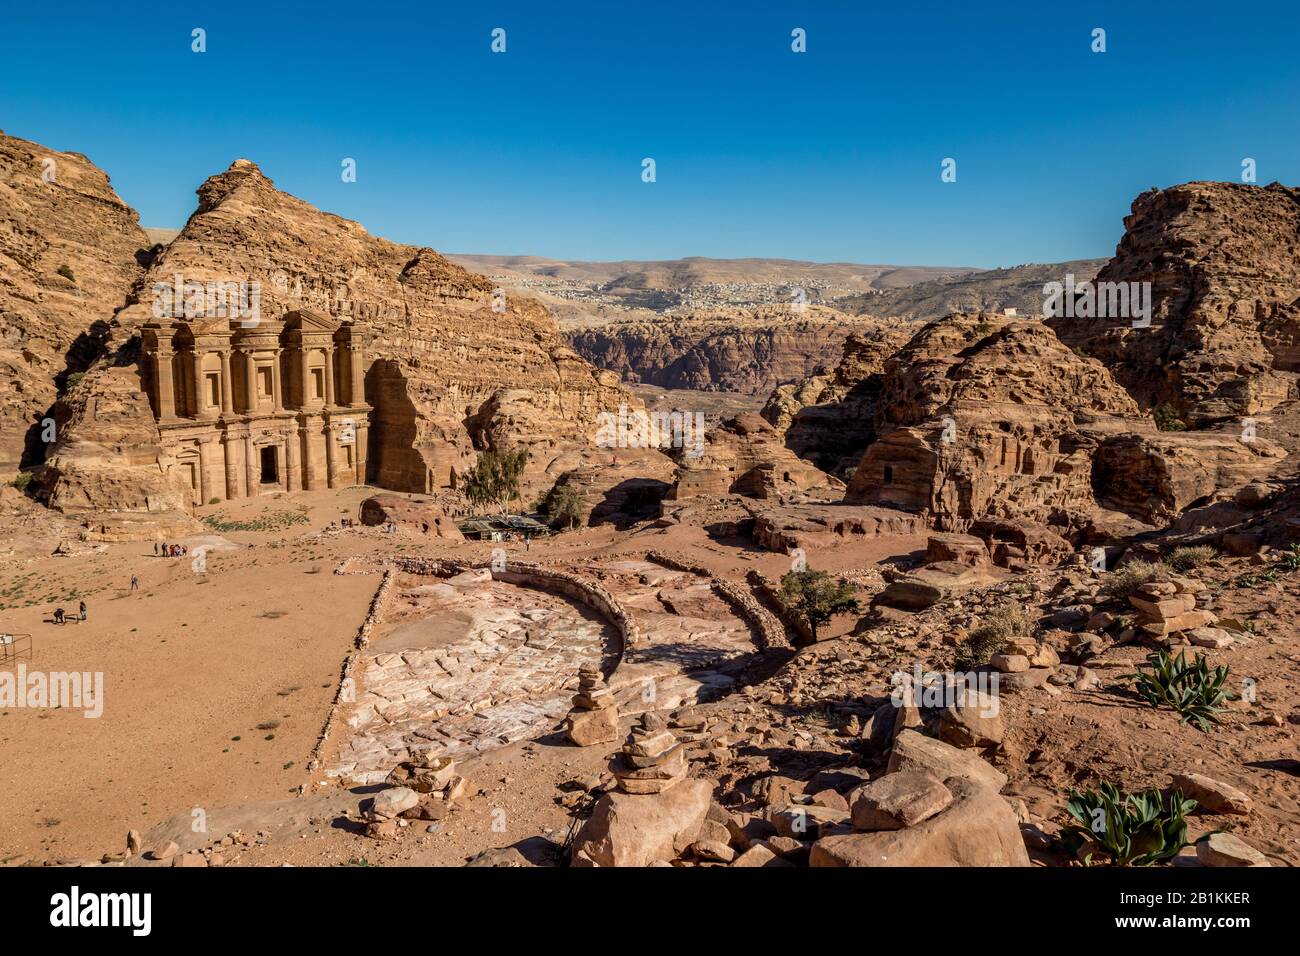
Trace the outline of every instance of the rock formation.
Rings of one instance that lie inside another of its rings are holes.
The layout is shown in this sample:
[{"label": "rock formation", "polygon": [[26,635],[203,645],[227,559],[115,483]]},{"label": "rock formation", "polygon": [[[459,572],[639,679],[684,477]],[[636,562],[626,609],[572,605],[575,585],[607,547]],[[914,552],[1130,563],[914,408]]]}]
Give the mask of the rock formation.
[{"label": "rock formation", "polygon": [[846,335],[875,323],[869,319],[855,319],[829,308],[809,305],[800,310],[784,305],[745,310],[729,309],[670,315],[661,321],[629,320],[569,331],[568,338],[576,351],[595,366],[617,372],[625,382],[639,382],[668,388],[765,394],[780,383],[801,380],[838,360]]},{"label": "rock formation", "polygon": [[1264,187],[1229,183],[1195,182],[1141,194],[1134,202],[1115,255],[1097,276],[1097,282],[1151,283],[1151,326],[1135,328],[1128,317],[1088,318],[1059,316],[1048,321],[1065,343],[1103,361],[1145,409],[1168,403],[1193,426],[1267,411],[1295,394],[1300,358],[1300,190],[1275,184]]},{"label": "rock formation", "polygon": [[409,498],[394,494],[377,494],[366,499],[360,504],[359,515],[362,524],[372,526],[394,524],[400,528],[414,533],[457,541],[465,540],[455,521],[448,517],[439,504],[434,500],[415,497]]},{"label": "rock formation", "polygon": [[0,133],[0,382],[0,468],[7,483],[20,467],[38,466],[46,455],[41,423],[62,388],[73,386],[97,355],[109,324],[142,273],[147,240],[136,215],[115,193],[106,174],[79,153],[62,152]]},{"label": "rock formation", "polygon": [[[423,492],[453,484],[478,449],[528,445],[538,469],[566,444],[589,442],[599,411],[637,402],[619,389],[612,373],[595,372],[564,343],[546,310],[531,299],[501,299],[488,281],[446,261],[437,253],[372,237],[358,224],[321,211],[275,187],[252,162],[240,160],[199,187],[199,206],[182,231],[152,263],[129,304],[107,325],[102,358],[70,396],[68,414],[73,421],[50,461],[50,502],[66,511],[113,510],[142,513],[175,505],[168,497],[181,487],[169,456],[158,452],[158,430],[140,391],[139,334],[177,283],[238,283],[258,292],[257,316],[231,320],[244,328],[302,311],[322,315],[365,343],[364,400],[370,408],[367,480],[395,490]],[[132,480],[143,490],[131,496]]]}]

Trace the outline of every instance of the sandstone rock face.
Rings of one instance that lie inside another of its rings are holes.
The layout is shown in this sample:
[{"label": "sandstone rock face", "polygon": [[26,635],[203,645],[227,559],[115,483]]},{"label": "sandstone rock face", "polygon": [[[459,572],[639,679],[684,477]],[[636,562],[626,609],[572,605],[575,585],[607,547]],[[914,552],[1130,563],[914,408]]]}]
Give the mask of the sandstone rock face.
[{"label": "sandstone rock face", "polygon": [[[369,235],[361,225],[321,211],[281,191],[249,160],[237,160],[228,170],[207,180],[199,189],[199,206],[184,228],[151,265],[127,307],[116,315],[105,337],[105,358],[86,375],[96,390],[113,369],[135,367],[140,327],[157,311],[160,291],[180,281],[245,283],[258,292],[260,316],[273,321],[293,310],[310,309],[351,326],[365,343],[364,398],[373,409],[369,431],[368,480],[394,490],[422,492],[449,485],[473,459],[475,449],[529,446],[534,468],[542,468],[562,446],[592,442],[598,412],[639,402],[621,390],[612,374],[595,372],[563,341],[546,309],[531,299],[498,296],[488,280],[452,264],[432,250],[401,245]],[[80,453],[93,439],[103,408],[87,407],[71,414],[80,420],[58,449],[50,503],[62,509],[121,507],[144,512],[149,506],[145,493],[128,502],[95,492],[89,473],[99,470],[100,452],[89,458]],[[139,443],[114,448],[113,462],[149,459],[152,419],[140,403],[117,411],[130,420]],[[168,472],[168,461],[150,466]]]},{"label": "sandstone rock face", "polygon": [[1188,507],[1247,484],[1255,478],[1268,475],[1288,453],[1275,443],[1259,436],[1247,442],[1226,433],[1189,433],[1125,434],[1104,441],[1097,450],[1093,467],[1093,482],[1099,498],[1108,505],[1153,522],[1168,522]]},{"label": "sandstone rock face", "polygon": [[1002,316],[958,314],[923,327],[905,347],[885,362],[875,424],[881,439],[867,449],[848,487],[845,500],[927,512],[943,530],[966,530],[977,518],[1022,516],[1041,521],[1065,506],[1092,506],[1089,451],[1106,431],[1142,425],[1137,407],[1100,363],[1074,355],[1041,323]]},{"label": "sandstone rock face", "polygon": [[1066,343],[1102,360],[1147,409],[1169,402],[1193,425],[1267,411],[1296,393],[1296,374],[1300,369],[1300,190],[1273,184],[1262,188],[1244,184],[1195,182],[1141,194],[1133,203],[1117,253],[1096,277],[1098,282],[1151,282],[1151,327],[1134,329],[1129,319],[1060,317],[1048,321]]},{"label": "sandstone rock face", "polygon": [[570,331],[569,340],[576,352],[595,366],[617,372],[625,382],[639,382],[668,388],[765,394],[780,383],[804,379],[822,367],[835,364],[848,333],[872,324],[872,320],[852,318],[829,308],[808,305],[801,310],[783,305],[744,310],[703,311],[669,316],[662,322],[632,321],[609,323],[596,328]]},{"label": "sandstone rock face", "polygon": [[440,506],[432,499],[407,498],[394,494],[379,494],[366,499],[360,505],[359,514],[362,524],[371,526],[393,523],[410,531],[446,539],[460,541],[464,539],[455,522],[445,514]]},{"label": "sandstone rock face", "polygon": [[795,453],[812,461],[824,470],[839,477],[855,467],[863,451],[876,437],[876,412],[881,393],[885,361],[902,348],[917,330],[917,326],[901,325],[853,333],[847,339],[838,363],[831,372],[777,387],[770,395],[761,414],[778,429],[785,432],[785,444]]},{"label": "sandstone rock face", "polygon": [[679,455],[676,481],[668,496],[672,501],[702,495],[738,494],[761,499],[772,499],[803,492],[817,492],[838,496],[843,484],[797,456],[782,444],[780,432],[758,415],[751,413],[738,416],[707,432],[703,448],[694,454],[688,453]]},{"label": "sandstone rock face", "polygon": [[97,355],[106,328],[144,270],[139,259],[150,246],[134,212],[114,193],[107,175],[81,154],[59,152],[0,132],[0,468],[7,482],[21,464],[37,465],[46,455],[39,422],[52,405],[65,376],[82,372]]}]

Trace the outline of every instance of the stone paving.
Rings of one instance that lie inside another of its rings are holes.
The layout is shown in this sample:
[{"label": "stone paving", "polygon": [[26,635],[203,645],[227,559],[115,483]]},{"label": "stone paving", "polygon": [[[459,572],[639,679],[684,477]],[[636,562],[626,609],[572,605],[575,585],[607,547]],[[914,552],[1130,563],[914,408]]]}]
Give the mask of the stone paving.
[{"label": "stone paving", "polygon": [[[548,591],[493,580],[485,569],[446,577],[399,573],[357,669],[356,701],[345,709],[348,732],[326,773],[364,784],[381,782],[394,765],[417,752],[462,757],[554,731],[569,709],[581,664],[598,663],[607,674],[616,661],[620,643],[614,628],[588,609]],[[571,569],[606,586],[628,610],[641,630],[641,640],[611,675],[610,682],[625,715],[716,697],[732,689],[738,672],[755,649],[749,628],[699,577],[640,560],[574,565]]]}]

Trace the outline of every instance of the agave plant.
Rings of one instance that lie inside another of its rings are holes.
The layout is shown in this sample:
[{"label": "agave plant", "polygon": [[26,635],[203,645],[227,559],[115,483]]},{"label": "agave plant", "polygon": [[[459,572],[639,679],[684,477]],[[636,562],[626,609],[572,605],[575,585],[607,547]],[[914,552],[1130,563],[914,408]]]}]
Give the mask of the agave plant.
[{"label": "agave plant", "polygon": [[1147,661],[1152,670],[1140,670],[1126,676],[1135,680],[1135,692],[1154,707],[1167,706],[1180,714],[1181,722],[1194,724],[1200,731],[1208,731],[1212,723],[1219,723],[1224,703],[1238,696],[1225,687],[1228,673],[1228,666],[1219,666],[1211,670],[1205,656],[1198,653],[1194,662],[1188,662],[1183,651],[1174,659],[1164,650],[1148,656]]},{"label": "agave plant", "polygon": [[[1125,795],[1113,784],[1102,782],[1098,790],[1072,791],[1067,806],[1068,813],[1078,822],[1061,828],[1061,839],[1072,854],[1091,843],[1116,866],[1148,866],[1166,862],[1190,845],[1186,838],[1186,816],[1196,808],[1196,802],[1175,791],[1166,796],[1157,789]],[[1092,865],[1093,852],[1084,858],[1085,864]]]}]

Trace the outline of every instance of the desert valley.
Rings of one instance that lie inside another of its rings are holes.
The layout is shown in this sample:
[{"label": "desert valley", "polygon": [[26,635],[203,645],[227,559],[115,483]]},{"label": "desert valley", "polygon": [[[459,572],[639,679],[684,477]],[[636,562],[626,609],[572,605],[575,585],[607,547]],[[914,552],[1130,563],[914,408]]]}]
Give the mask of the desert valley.
[{"label": "desert valley", "polygon": [[[1036,866],[1290,867],[1299,864],[1300,594],[1300,189],[1198,181],[1136,195],[1110,258],[992,270],[814,264],[773,260],[583,263],[524,257],[453,256],[390,241],[282,191],[248,158],[208,177],[183,228],[149,232],[90,158],[0,133],[0,455],[6,478],[0,493],[0,865],[12,867],[472,866],[713,867]],[[1044,286],[1069,277],[1069,307],[1044,316]]]}]

